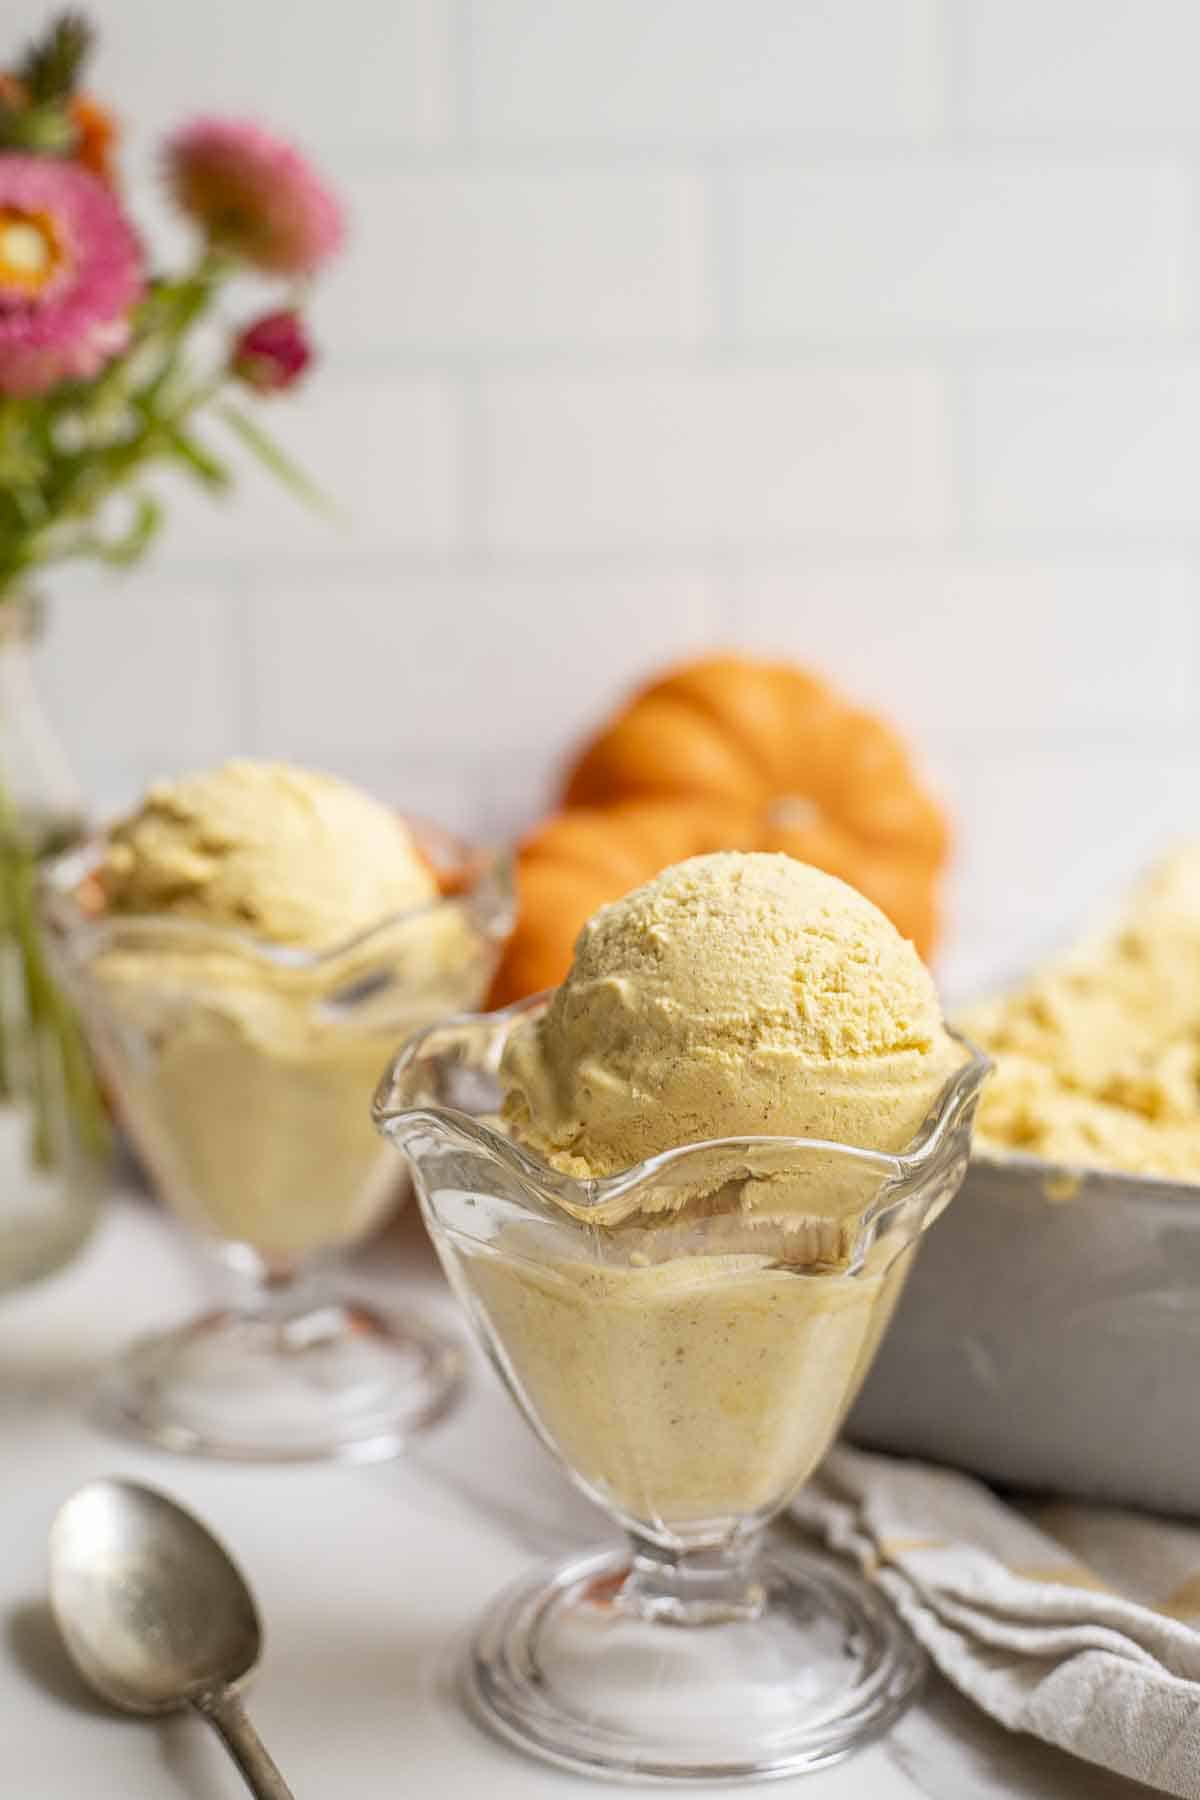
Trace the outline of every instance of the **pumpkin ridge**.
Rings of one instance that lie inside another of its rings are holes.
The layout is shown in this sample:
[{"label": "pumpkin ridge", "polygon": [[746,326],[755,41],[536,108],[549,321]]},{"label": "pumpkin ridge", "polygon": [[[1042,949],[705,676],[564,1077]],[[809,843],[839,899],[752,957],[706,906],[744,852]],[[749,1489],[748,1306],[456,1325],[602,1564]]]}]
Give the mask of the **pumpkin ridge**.
[{"label": "pumpkin ridge", "polygon": [[715,729],[713,719],[665,682],[645,692],[640,701],[626,710],[585,749],[566,782],[562,796],[564,807],[611,804],[614,798],[663,797],[692,801],[709,796],[715,784],[740,792],[748,785],[760,785],[761,778],[739,742],[729,740],[729,734]]},{"label": "pumpkin ridge", "polygon": [[[727,702],[719,701],[713,694],[709,684],[712,678],[731,678],[746,687],[767,685],[760,678],[770,666],[764,665],[752,675],[749,666],[734,657],[718,655],[688,666],[670,675],[659,685],[661,690],[669,690],[707,723],[725,733],[734,736],[736,744],[754,773],[762,783],[769,784],[775,771],[757,743],[738,731]],[[693,683],[692,676],[700,678]]]},{"label": "pumpkin ridge", "polygon": [[[674,668],[640,687],[579,750],[562,784],[560,812],[523,844],[518,857],[519,917],[492,990],[494,1002],[509,1001],[563,978],[576,933],[591,913],[678,860],[723,849],[781,851],[842,878],[878,905],[926,957],[937,939],[940,876],[950,847],[947,820],[896,729],[811,671],[786,662],[719,653]],[[793,799],[812,802],[789,819],[785,804]]]}]

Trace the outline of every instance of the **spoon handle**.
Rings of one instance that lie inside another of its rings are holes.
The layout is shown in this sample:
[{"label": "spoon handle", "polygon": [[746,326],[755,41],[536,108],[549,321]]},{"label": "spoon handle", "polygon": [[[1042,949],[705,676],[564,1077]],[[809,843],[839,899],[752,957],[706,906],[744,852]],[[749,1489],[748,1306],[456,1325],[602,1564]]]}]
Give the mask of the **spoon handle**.
[{"label": "spoon handle", "polygon": [[249,1719],[238,1696],[229,1689],[218,1689],[197,1699],[194,1704],[220,1735],[256,1800],[296,1800],[293,1794]]}]

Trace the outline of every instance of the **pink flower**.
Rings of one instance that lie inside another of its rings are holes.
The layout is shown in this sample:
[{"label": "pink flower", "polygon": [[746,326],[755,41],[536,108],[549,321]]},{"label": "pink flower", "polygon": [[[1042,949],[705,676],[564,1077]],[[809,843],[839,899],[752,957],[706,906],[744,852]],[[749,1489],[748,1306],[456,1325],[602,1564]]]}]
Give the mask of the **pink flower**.
[{"label": "pink flower", "polygon": [[311,362],[313,353],[303,321],[298,313],[291,309],[272,312],[262,316],[243,331],[236,341],[231,361],[233,372],[250,386],[262,392],[280,391],[291,386]]},{"label": "pink flower", "polygon": [[129,312],[143,291],[141,256],[136,238],[112,193],[91,173],[64,158],[0,152],[0,392],[23,395],[40,392],[67,378],[87,378],[97,373],[129,340]]},{"label": "pink flower", "polygon": [[171,136],[166,147],[167,182],[180,208],[204,228],[212,242],[267,272],[285,275],[310,274],[339,248],[345,230],[340,206],[296,149],[252,123],[200,119]]}]

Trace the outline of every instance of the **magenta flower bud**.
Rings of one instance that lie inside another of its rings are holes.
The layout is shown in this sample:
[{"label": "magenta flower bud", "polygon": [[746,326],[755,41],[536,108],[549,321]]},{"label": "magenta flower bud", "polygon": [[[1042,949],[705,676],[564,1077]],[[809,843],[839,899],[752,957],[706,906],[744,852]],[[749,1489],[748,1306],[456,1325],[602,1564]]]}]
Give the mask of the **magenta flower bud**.
[{"label": "magenta flower bud", "polygon": [[281,391],[291,386],[300,376],[312,360],[313,353],[302,317],[291,309],[267,313],[247,327],[236,341],[231,361],[232,371],[246,384],[261,392]]}]

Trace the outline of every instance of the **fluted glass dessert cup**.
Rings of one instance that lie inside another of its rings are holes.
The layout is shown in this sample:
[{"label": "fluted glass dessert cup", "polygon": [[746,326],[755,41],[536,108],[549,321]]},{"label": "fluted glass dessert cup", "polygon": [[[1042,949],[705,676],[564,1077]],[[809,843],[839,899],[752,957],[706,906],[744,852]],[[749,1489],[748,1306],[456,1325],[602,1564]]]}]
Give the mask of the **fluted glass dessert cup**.
[{"label": "fluted glass dessert cup", "polygon": [[462,1380],[459,1344],[417,1316],[391,1317],[338,1298],[327,1277],[335,1256],[376,1227],[407,1191],[403,1164],[370,1128],[370,1095],[397,1036],[482,997],[511,924],[512,901],[507,862],[415,825],[414,834],[455,885],[442,898],[384,919],[321,953],[282,947],[234,930],[174,916],[106,914],[96,874],[102,846],[90,844],[48,867],[41,897],[55,967],[75,1002],[122,1122],[166,1203],[214,1250],[238,1288],[237,1302],[133,1347],[99,1378],[98,1403],[108,1421],[170,1449],[252,1460],[362,1459],[390,1455],[452,1405]]},{"label": "fluted glass dessert cup", "polygon": [[542,997],[504,1012],[442,1021],[407,1045],[380,1086],[374,1109],[379,1128],[409,1154],[422,1211],[447,1273],[498,1372],[530,1425],[575,1481],[623,1527],[628,1544],[540,1572],[494,1602],[466,1659],[465,1692],[475,1712],[524,1748],[583,1771],[623,1778],[709,1780],[783,1775],[834,1760],[887,1727],[910,1698],[922,1671],[919,1653],[875,1590],[814,1552],[764,1530],[828,1450],[878,1348],[920,1238],[961,1184],[985,1059],[963,1044],[964,1059],[904,1154],[799,1138],[742,1138],[681,1145],[610,1178],[577,1180],[548,1166],[506,1135],[499,1118],[499,1062],[512,1027],[547,1003]]}]

